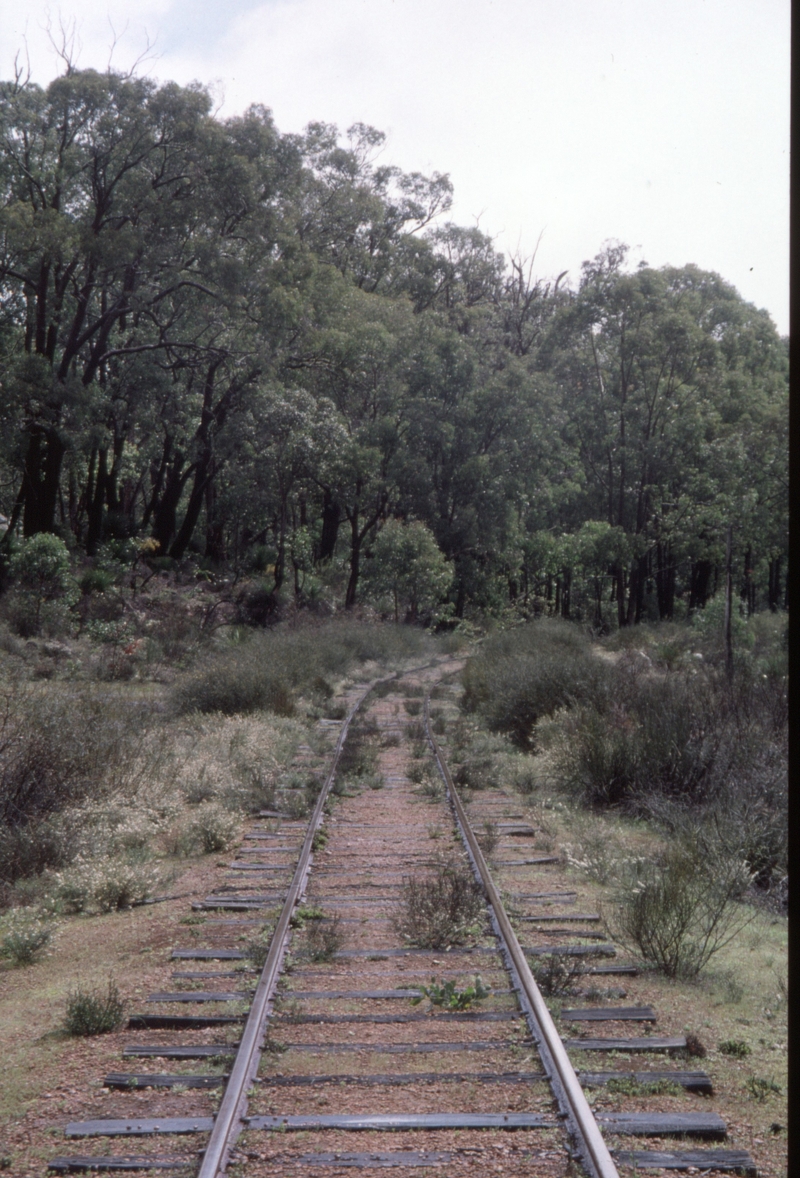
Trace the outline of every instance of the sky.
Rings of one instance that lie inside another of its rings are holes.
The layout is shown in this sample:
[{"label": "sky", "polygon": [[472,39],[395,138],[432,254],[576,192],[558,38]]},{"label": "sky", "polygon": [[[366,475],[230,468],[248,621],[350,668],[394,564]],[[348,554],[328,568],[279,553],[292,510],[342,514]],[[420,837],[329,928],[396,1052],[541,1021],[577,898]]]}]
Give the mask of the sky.
[{"label": "sky", "polygon": [[478,227],[493,238],[497,249],[534,258],[533,275],[547,279],[566,270],[576,286],[582,262],[595,256],[608,239],[629,244],[632,262],[656,266],[692,263],[721,274],[749,301],[768,310],[782,335],[788,333],[790,0],[545,0],[227,0],[65,0],[61,6],[41,0],[0,0],[0,77],[11,77],[15,53],[29,60],[32,79],[44,85],[62,70],[50,38],[61,39],[60,26],[74,33],[72,54],[79,67],[130,69],[139,57],[138,71],[159,80],[208,84],[221,117],[239,113],[253,102],[271,107],[279,130],[296,133],[311,121],[371,124],[387,134],[381,160],[411,171],[448,173],[456,190],[451,220]]}]

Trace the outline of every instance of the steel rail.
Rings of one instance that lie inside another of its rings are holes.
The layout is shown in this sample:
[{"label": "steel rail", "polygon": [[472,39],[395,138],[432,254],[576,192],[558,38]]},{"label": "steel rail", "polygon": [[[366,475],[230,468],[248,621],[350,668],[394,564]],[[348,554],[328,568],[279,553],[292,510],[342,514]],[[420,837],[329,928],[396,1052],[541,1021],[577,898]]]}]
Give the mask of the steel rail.
[{"label": "steel rail", "polygon": [[454,784],[448,767],[430,724],[430,692],[425,697],[425,717],[426,731],[444,781],[462,834],[490,905],[494,926],[519,985],[523,1008],[528,1017],[530,1028],[539,1045],[543,1063],[553,1086],[553,1090],[583,1163],[593,1178],[619,1178],[617,1169],[604,1140],[509,919]]},{"label": "steel rail", "polygon": [[339,759],[351,721],[366,697],[375,687],[409,672],[398,672],[371,683],[352,706],[341,727],[330,770],[321,790],[309,823],[292,881],[271,940],[267,958],[254,994],[239,1046],[198,1172],[198,1178],[215,1178],[225,1171],[233,1145],[244,1125],[247,1092],[257,1074],[266,1024],[286,951],[290,921],[294,908],[304,889],[310,868],[313,839],[322,818],[323,808],[335,776]]}]

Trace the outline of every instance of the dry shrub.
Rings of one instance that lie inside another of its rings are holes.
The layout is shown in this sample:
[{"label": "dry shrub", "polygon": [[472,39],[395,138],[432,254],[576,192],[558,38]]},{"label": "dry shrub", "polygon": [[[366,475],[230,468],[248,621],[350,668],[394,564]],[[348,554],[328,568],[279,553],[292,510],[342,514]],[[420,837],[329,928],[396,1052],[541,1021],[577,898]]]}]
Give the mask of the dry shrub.
[{"label": "dry shrub", "polygon": [[0,695],[0,880],[8,883],[51,867],[59,867],[71,857],[73,845],[68,821],[61,822],[62,813],[90,798],[93,802],[120,793],[132,794],[149,758],[143,756],[149,733],[150,707],[132,705],[107,692],[72,686],[68,695],[57,688],[41,688],[11,683]]},{"label": "dry shrub", "polygon": [[304,690],[314,691],[317,684],[329,674],[341,675],[354,665],[372,660],[386,661],[408,656],[425,645],[425,636],[409,627],[382,626],[332,621],[321,625],[308,625],[302,628],[278,627],[271,631],[253,634],[208,658],[200,669],[185,677],[173,690],[173,705],[179,713],[218,711],[228,715],[264,710],[287,716],[293,713],[297,696]]},{"label": "dry shrub", "polygon": [[327,919],[322,916],[310,918],[307,923],[306,950],[308,956],[311,961],[319,962],[330,961],[343,946],[345,939],[341,918],[337,915],[331,918]]},{"label": "dry shrub", "polygon": [[576,981],[585,972],[585,967],[580,958],[570,957],[564,954],[553,953],[534,957],[529,963],[538,987],[545,996],[558,997],[576,993]]},{"label": "dry shrub", "polygon": [[484,911],[483,891],[467,867],[458,859],[449,859],[440,863],[431,875],[406,877],[403,882],[400,907],[394,918],[395,929],[403,940],[422,948],[441,949],[454,944],[462,944],[474,939],[480,919]]}]

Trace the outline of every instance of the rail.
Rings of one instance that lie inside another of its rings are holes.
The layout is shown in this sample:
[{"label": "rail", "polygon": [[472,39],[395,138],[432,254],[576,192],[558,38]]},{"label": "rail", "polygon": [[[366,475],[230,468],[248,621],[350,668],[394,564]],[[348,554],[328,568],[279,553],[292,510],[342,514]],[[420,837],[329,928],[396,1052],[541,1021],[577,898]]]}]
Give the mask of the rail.
[{"label": "rail", "polygon": [[430,723],[430,693],[425,698],[425,719],[426,731],[444,781],[463,837],[491,908],[494,926],[513,969],[531,1032],[536,1040],[554,1093],[581,1161],[593,1178],[619,1178],[618,1172],[589,1105],[503,905],[452,779],[451,775]]},{"label": "rail", "polygon": [[226,1170],[230,1153],[243,1123],[247,1094],[258,1070],[262,1040],[286,950],[290,922],[294,908],[305,886],[310,867],[312,847],[351,721],[366,697],[375,687],[396,677],[392,675],[372,682],[354,703],[342,724],[328,775],[321,789],[310,819],[295,871],[272,938],[266,961],[259,979],[230,1074],[198,1172],[198,1178],[215,1178]]}]

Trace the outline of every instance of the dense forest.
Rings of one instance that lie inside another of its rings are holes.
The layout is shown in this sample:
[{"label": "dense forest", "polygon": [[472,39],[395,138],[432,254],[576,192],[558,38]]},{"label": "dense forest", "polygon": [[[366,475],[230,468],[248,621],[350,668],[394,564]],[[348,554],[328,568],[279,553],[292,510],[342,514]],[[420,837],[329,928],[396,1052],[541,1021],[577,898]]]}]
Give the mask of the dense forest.
[{"label": "dense forest", "polygon": [[453,191],[447,175],[408,173],[384,163],[384,135],[370,127],[310,124],[302,135],[280,133],[265,106],[225,120],[214,115],[207,90],[114,73],[69,69],[44,89],[21,77],[0,86],[0,507],[6,518],[0,548],[4,578],[29,538],[53,532],[87,565],[142,560],[163,569],[188,561],[211,577],[220,569],[262,577],[267,610],[293,596],[302,603],[336,584],[342,606],[381,590],[409,611],[455,617],[514,608],[587,621],[600,629],[681,616],[703,605],[724,581],[728,532],[734,581],[748,611],[783,608],[786,594],[788,341],[723,278],[695,266],[630,268],[625,245],[608,242],[575,278],[536,278],[533,258],[501,255],[485,233],[447,221]]}]

